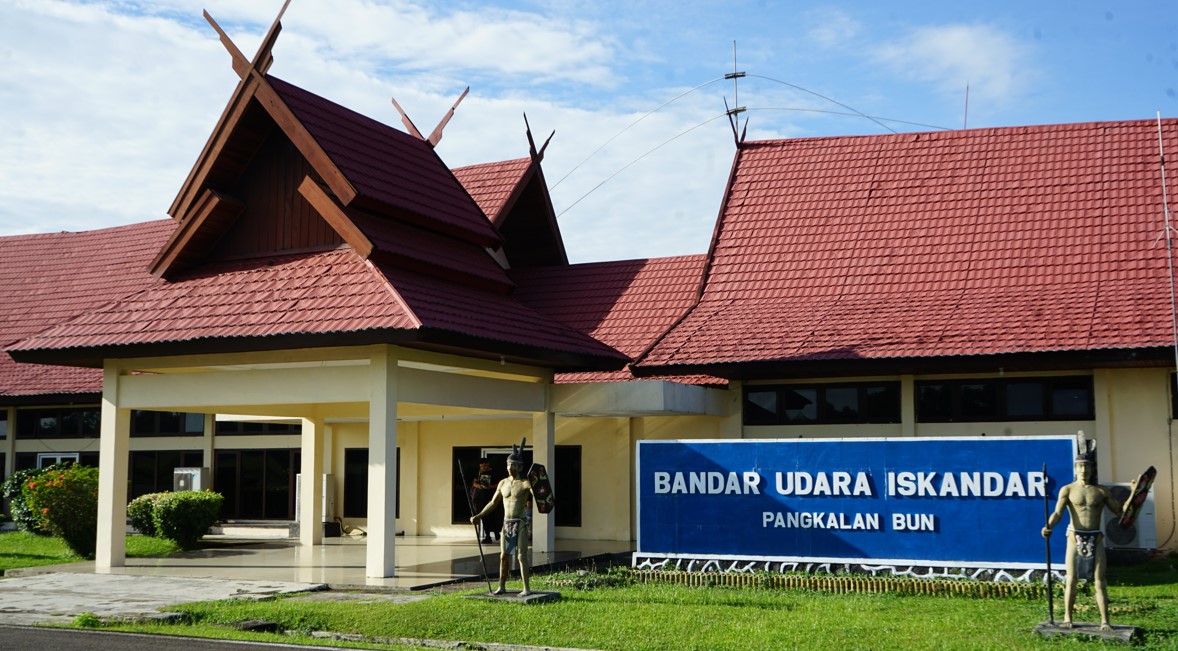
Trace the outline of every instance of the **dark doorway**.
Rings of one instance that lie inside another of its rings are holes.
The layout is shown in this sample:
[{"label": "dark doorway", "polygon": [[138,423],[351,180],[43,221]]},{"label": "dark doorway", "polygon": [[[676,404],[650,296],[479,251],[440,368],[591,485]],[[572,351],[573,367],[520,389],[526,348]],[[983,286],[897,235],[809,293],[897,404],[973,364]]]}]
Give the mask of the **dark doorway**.
[{"label": "dark doorway", "polygon": [[295,479],[299,471],[301,462],[301,451],[297,449],[270,449],[266,450],[234,450],[217,452],[214,474],[214,489],[225,497],[220,518],[228,520],[293,520],[295,503]]}]

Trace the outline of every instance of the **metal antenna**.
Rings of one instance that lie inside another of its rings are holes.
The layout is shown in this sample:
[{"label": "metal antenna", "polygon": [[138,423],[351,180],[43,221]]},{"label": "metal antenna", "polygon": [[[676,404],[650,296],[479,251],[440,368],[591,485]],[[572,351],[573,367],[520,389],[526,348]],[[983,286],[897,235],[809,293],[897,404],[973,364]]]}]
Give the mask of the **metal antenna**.
[{"label": "metal antenna", "polygon": [[[739,142],[740,138],[737,134],[739,127],[739,119],[737,116],[748,109],[739,105],[739,97],[738,80],[746,76],[746,72],[739,71],[737,65],[736,42],[734,39],[733,44],[733,72],[725,75],[724,79],[732,79],[734,87],[734,106],[728,107],[725,101],[726,112],[729,117],[735,137]],[[747,117],[746,119],[746,128],[747,126]]]},{"label": "metal antenna", "polygon": [[969,83],[967,80],[965,91],[965,103],[963,123],[963,129],[968,129],[968,118],[969,96]]}]

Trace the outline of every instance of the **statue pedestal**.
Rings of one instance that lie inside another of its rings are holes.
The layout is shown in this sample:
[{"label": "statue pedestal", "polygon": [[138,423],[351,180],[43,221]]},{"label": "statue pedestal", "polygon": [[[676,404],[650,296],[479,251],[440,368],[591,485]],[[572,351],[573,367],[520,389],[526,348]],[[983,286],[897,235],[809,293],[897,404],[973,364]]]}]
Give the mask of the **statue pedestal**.
[{"label": "statue pedestal", "polygon": [[499,595],[488,593],[483,593],[471,595],[465,595],[465,598],[497,601],[529,605],[554,602],[561,600],[561,594],[558,592],[535,591],[524,597],[519,591],[509,591]]},{"label": "statue pedestal", "polygon": [[1099,639],[1103,641],[1119,642],[1130,644],[1142,637],[1142,629],[1134,626],[1113,625],[1111,631],[1101,630],[1099,623],[1074,622],[1070,628],[1063,628],[1059,622],[1054,623],[1042,622],[1035,627],[1035,632],[1044,637],[1049,638],[1058,636],[1073,637],[1079,636]]}]

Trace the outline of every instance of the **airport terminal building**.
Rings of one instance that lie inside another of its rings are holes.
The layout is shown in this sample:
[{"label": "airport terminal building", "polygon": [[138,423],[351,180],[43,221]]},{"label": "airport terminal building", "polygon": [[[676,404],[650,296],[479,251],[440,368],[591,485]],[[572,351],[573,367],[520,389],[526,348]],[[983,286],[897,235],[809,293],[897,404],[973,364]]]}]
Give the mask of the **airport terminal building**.
[{"label": "airport terminal building", "polygon": [[[640,440],[1072,435],[1080,429],[1097,440],[1101,483],[1125,483],[1155,465],[1155,512],[1123,546],[1175,549],[1175,328],[1159,147],[1178,153],[1178,119],[739,142],[708,251],[699,255],[570,265],[542,170],[543,150],[512,160],[450,170],[427,138],[392,128],[267,74],[261,62],[234,61],[241,81],[169,211],[171,219],[93,231],[0,237],[0,339],[0,458],[4,474],[69,459],[101,467],[99,567],[121,565],[126,501],[139,494],[172,488],[175,467],[208,468],[207,486],[226,495],[225,520],[340,521],[368,530],[367,575],[393,575],[396,535],[469,535],[460,466],[473,470],[482,455],[498,459],[525,436],[530,456],[550,468],[560,504],[553,517],[537,518],[533,547],[544,552],[558,538],[628,541],[635,535],[634,449]],[[301,527],[302,544],[321,543],[321,527]]]}]

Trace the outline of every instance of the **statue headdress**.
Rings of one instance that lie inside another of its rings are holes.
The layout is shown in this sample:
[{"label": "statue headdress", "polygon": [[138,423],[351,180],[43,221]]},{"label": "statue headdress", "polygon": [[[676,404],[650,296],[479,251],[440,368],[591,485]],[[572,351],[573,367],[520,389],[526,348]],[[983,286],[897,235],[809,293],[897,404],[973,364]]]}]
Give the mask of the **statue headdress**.
[{"label": "statue headdress", "polygon": [[1086,461],[1095,464],[1096,460],[1096,441],[1085,437],[1082,431],[1077,432],[1075,461]]},{"label": "statue headdress", "polygon": [[508,459],[508,463],[523,465],[523,458],[522,454],[526,443],[526,437],[522,437],[519,446],[512,444],[512,452]]}]

